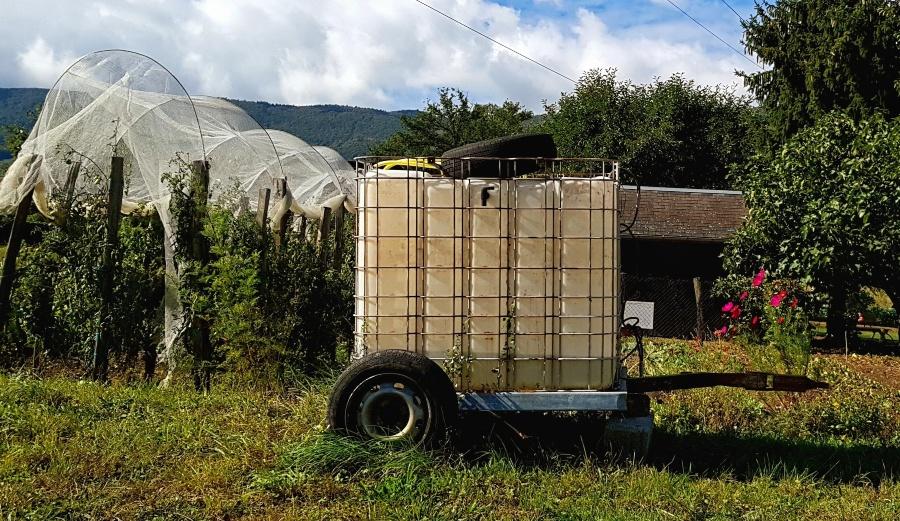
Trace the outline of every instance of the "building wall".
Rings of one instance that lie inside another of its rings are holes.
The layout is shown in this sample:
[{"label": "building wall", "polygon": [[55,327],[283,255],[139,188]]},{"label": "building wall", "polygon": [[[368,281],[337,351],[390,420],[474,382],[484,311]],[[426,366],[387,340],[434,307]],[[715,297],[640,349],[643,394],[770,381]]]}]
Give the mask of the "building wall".
[{"label": "building wall", "polygon": [[650,336],[692,338],[697,337],[698,313],[693,277],[701,278],[701,293],[700,312],[702,335],[708,339],[714,330],[722,326],[720,309],[723,302],[712,294],[712,287],[715,280],[724,273],[721,256],[723,244],[679,241],[622,239],[622,299],[654,302],[654,328],[646,333]]},{"label": "building wall", "polygon": [[625,236],[621,241],[622,255],[621,271],[630,275],[657,277],[689,278],[698,277],[702,279],[713,280],[724,274],[721,256],[724,244],[720,243],[710,243],[640,239],[630,239]]}]

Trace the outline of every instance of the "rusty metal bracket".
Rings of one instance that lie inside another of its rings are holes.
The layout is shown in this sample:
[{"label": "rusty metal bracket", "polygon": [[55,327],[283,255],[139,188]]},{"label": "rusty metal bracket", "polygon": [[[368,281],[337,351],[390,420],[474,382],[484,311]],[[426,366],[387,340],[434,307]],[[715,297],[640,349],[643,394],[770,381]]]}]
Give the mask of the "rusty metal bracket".
[{"label": "rusty metal bracket", "polygon": [[671,375],[631,378],[626,379],[626,388],[629,393],[641,393],[721,386],[734,387],[758,391],[774,391],[803,392],[813,389],[824,389],[830,386],[826,383],[815,381],[803,376],[787,375],[756,372],[744,373],[686,373]]}]

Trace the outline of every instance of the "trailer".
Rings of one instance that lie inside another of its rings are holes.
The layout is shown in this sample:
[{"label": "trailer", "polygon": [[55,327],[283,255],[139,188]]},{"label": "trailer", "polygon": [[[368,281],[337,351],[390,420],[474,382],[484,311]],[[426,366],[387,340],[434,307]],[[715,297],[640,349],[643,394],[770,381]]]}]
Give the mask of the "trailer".
[{"label": "trailer", "polygon": [[[405,168],[398,168],[398,158],[358,157],[355,283],[355,338],[352,363],[337,380],[329,401],[328,422],[336,430],[378,440],[426,442],[439,438],[454,424],[461,411],[518,412],[551,411],[591,411],[608,413],[606,432],[611,443],[627,442],[639,452],[646,451],[653,425],[647,392],[710,385],[728,385],[765,390],[788,388],[798,390],[822,386],[805,378],[752,373],[735,375],[676,375],[660,378],[628,378],[619,337],[623,328],[640,333],[636,317],[622,317],[620,257],[619,163],[601,158],[489,157],[473,155],[440,160],[432,158],[407,159]],[[639,335],[635,356],[644,357]]]}]

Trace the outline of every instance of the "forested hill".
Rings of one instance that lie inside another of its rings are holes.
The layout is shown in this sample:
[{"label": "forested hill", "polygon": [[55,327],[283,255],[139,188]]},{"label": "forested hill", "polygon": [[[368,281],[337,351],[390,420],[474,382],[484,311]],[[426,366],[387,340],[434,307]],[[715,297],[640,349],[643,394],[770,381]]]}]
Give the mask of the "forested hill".
[{"label": "forested hill", "polygon": [[[400,128],[400,115],[413,115],[417,111],[400,111],[390,112],[376,109],[333,105],[294,106],[255,101],[231,100],[245,110],[265,127],[283,130],[299,137],[312,144],[332,147],[347,158],[365,154],[371,144],[384,140]],[[46,89],[21,88],[0,88],[0,127],[11,124],[30,127],[31,121],[27,114],[41,104],[46,94]],[[9,156],[2,149],[2,140],[0,140],[0,160]]]}]

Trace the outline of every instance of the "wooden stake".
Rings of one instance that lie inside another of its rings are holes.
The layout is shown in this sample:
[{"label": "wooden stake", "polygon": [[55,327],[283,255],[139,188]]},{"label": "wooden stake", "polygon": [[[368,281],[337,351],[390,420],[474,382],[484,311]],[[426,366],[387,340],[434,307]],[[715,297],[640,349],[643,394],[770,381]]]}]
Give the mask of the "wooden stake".
[{"label": "wooden stake", "polygon": [[16,270],[16,260],[21,248],[21,244],[32,203],[33,188],[18,206],[16,211],[11,230],[0,276],[0,324],[4,329],[8,320],[10,309],[10,301]]},{"label": "wooden stake", "polygon": [[327,207],[322,207],[322,218],[319,224],[317,243],[319,250],[320,262],[324,265],[327,260],[327,250],[325,247],[326,240],[330,232],[331,218],[331,209]]},{"label": "wooden stake", "polygon": [[[284,214],[279,217],[278,230],[275,239],[275,243],[276,249],[280,249],[281,245],[283,244],[286,233],[288,221],[290,217],[290,210],[288,209]],[[275,187],[276,200],[281,204],[281,202],[287,195],[287,184],[285,178],[277,178],[273,180]]]},{"label": "wooden stake", "polygon": [[70,213],[74,200],[74,195],[77,179],[80,172],[81,162],[73,162],[70,166],[67,175],[66,182],[64,186],[64,194],[62,206],[59,211],[57,222],[58,226],[64,226]]},{"label": "wooden stake", "polygon": [[263,188],[259,192],[256,221],[261,230],[265,231],[266,224],[268,217],[268,208],[271,194],[271,190],[268,188]]},{"label": "wooden stake", "polygon": [[298,234],[301,240],[305,242],[308,240],[307,234],[308,220],[306,216],[302,215],[300,218],[300,222],[299,227]]},{"label": "wooden stake", "polygon": [[334,211],[334,240],[333,265],[334,269],[339,270],[342,262],[343,245],[344,233],[343,235],[344,209],[342,204]]},{"label": "wooden stake", "polygon": [[698,276],[693,279],[693,285],[695,297],[696,309],[696,333],[698,341],[702,343],[704,335],[704,322],[701,302],[702,298],[702,291],[701,280]]},{"label": "wooden stake", "polygon": [[237,212],[237,216],[242,216],[249,212],[250,207],[249,202],[250,200],[248,196],[242,195],[239,200]]},{"label": "wooden stake", "polygon": [[119,227],[121,220],[121,212],[124,184],[124,159],[120,157],[113,157],[111,163],[109,194],[107,210],[107,232],[102,254],[101,269],[101,297],[99,329],[95,338],[91,374],[92,378],[99,381],[108,381],[108,358],[110,345],[114,342],[111,319],[114,277],[115,273],[115,255],[119,245],[118,234]]},{"label": "wooden stake", "polygon": [[[209,246],[208,242],[201,232],[204,218],[207,213],[207,207],[209,195],[209,162],[197,160],[192,163],[192,194],[194,213],[192,217],[192,228],[191,232],[192,242],[191,249],[192,257],[202,266],[206,266],[209,262]],[[195,316],[188,332],[188,339],[195,358],[194,378],[195,388],[199,391],[210,392],[211,382],[212,349],[210,335],[210,322],[204,317]]]}]

